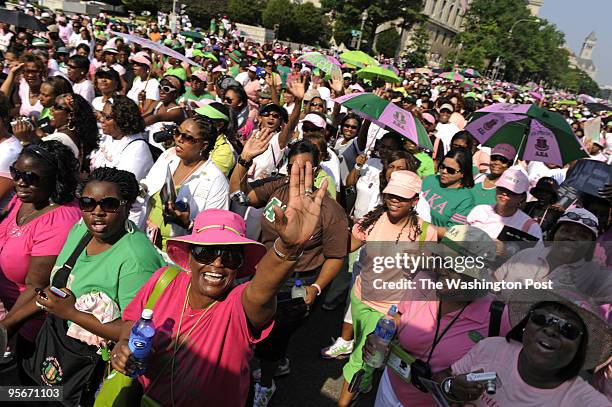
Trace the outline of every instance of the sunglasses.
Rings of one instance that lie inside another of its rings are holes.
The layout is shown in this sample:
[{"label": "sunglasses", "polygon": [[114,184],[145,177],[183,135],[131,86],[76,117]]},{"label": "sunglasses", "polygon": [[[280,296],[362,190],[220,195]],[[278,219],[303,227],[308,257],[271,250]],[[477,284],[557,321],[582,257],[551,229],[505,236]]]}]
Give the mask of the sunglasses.
[{"label": "sunglasses", "polygon": [[80,197],[78,201],[80,209],[84,212],[93,212],[99,205],[103,212],[110,213],[116,213],[119,209],[119,208],[128,202],[125,200],[120,200],[114,197],[106,197],[98,201],[90,197]]},{"label": "sunglasses", "polygon": [[492,155],[490,158],[491,161],[498,161],[503,164],[507,166],[510,162],[510,160],[505,157],[498,155]]},{"label": "sunglasses", "polygon": [[349,125],[345,124],[341,127],[349,129],[358,129],[359,127],[355,125]]},{"label": "sunglasses", "polygon": [[233,100],[231,98],[227,97],[226,96],[223,100],[224,103],[228,104],[232,104],[233,102]]},{"label": "sunglasses", "polygon": [[529,313],[529,320],[539,327],[546,327],[556,325],[561,335],[569,340],[575,340],[580,337],[583,333],[581,329],[572,323],[565,320],[555,315],[542,311],[534,310]]},{"label": "sunglasses", "polygon": [[216,246],[198,245],[192,245],[190,251],[192,256],[198,263],[207,265],[213,263],[217,258],[221,257],[222,264],[227,268],[234,269],[238,269],[243,263],[243,252],[241,247]]},{"label": "sunglasses", "polygon": [[449,167],[441,163],[438,167],[439,171],[444,171],[451,175],[454,175],[463,171],[456,169]]},{"label": "sunglasses", "polygon": [[174,135],[175,139],[180,139],[184,142],[192,145],[197,143],[201,141],[202,140],[201,138],[197,138],[185,133],[181,132],[177,129],[176,128]]},{"label": "sunglasses", "polygon": [[61,110],[62,111],[71,112],[70,108],[66,106],[56,103],[52,106],[53,111],[54,110],[57,111]]},{"label": "sunglasses", "polygon": [[262,117],[271,117],[275,119],[280,119],[281,117],[282,116],[278,113],[274,112],[266,112],[261,114]]},{"label": "sunglasses", "polygon": [[582,217],[576,213],[570,212],[569,213],[563,214],[560,219],[565,218],[569,219],[573,221],[577,221],[588,227],[592,227],[596,228],[598,227],[598,223],[591,219],[586,217]]},{"label": "sunglasses", "polygon": [[69,69],[73,69],[77,70],[75,69],[80,69],[79,67],[72,65],[67,65],[67,68]]},{"label": "sunglasses", "polygon": [[160,85],[160,90],[164,92],[165,93],[170,93],[177,90],[177,89],[171,86],[167,85],[162,85],[161,87]]},{"label": "sunglasses", "polygon": [[41,182],[42,177],[36,173],[31,171],[21,171],[17,169],[13,166],[9,166],[11,178],[16,182],[21,179],[25,184],[30,185],[37,185]]},{"label": "sunglasses", "polygon": [[313,107],[323,107],[325,106],[321,103],[310,103],[310,106]]}]

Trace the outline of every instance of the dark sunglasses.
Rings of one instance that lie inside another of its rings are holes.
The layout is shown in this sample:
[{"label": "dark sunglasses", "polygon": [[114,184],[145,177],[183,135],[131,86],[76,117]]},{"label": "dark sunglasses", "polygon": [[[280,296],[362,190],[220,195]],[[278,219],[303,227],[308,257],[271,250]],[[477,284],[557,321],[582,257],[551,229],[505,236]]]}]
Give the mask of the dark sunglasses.
[{"label": "dark sunglasses", "polygon": [[492,155],[490,158],[491,161],[498,161],[504,165],[508,165],[510,162],[510,160],[505,157],[498,155]]},{"label": "dark sunglasses", "polygon": [[266,112],[261,114],[262,117],[271,117],[275,119],[280,119],[281,117],[282,116],[278,113],[274,112]]},{"label": "dark sunglasses", "polygon": [[221,257],[221,260],[224,267],[236,270],[243,264],[243,252],[241,247],[216,246],[198,245],[192,245],[190,251],[192,256],[198,263],[207,265],[213,263],[217,258]]},{"label": "dark sunglasses", "polygon": [[341,127],[349,129],[357,129],[360,127],[355,125],[349,125],[345,124]]},{"label": "dark sunglasses", "polygon": [[497,187],[496,189],[496,193],[505,195],[509,197],[517,197],[522,195],[523,194],[516,193],[506,188],[501,187]]},{"label": "dark sunglasses", "polygon": [[440,172],[444,170],[445,171],[452,176],[463,171],[459,170],[449,167],[441,163],[442,164],[439,164],[438,168]]},{"label": "dark sunglasses", "polygon": [[581,216],[577,214],[572,212],[568,212],[568,213],[563,214],[560,219],[566,218],[571,220],[573,221],[577,221],[581,223],[586,226],[591,227],[597,228],[598,226],[597,222],[589,218],[585,217],[581,217]]},{"label": "dark sunglasses", "polygon": [[323,107],[325,106],[321,103],[310,103],[310,106],[313,107]]},{"label": "dark sunglasses", "polygon": [[160,85],[160,90],[166,93],[170,93],[177,90],[177,89],[171,86],[167,85],[162,85],[161,87]]},{"label": "dark sunglasses", "polygon": [[69,107],[56,103],[52,106],[52,109],[56,111],[60,110],[62,111],[71,112],[71,110]]},{"label": "dark sunglasses", "polygon": [[192,136],[182,132],[180,132],[177,128],[174,133],[174,137],[177,139],[181,139],[185,142],[192,145],[197,143],[201,141],[203,139],[199,138],[196,138]]},{"label": "dark sunglasses", "polygon": [[557,316],[543,311],[534,310],[529,313],[529,320],[540,327],[546,327],[556,325],[561,335],[569,340],[575,340],[583,334],[583,331],[572,323],[565,320]]},{"label": "dark sunglasses", "polygon": [[78,200],[80,209],[84,212],[93,212],[99,205],[103,212],[112,213],[116,213],[119,209],[119,208],[128,202],[125,200],[120,200],[114,197],[106,197],[99,201],[96,200],[90,197],[80,197]]},{"label": "dark sunglasses", "polygon": [[224,103],[228,104],[232,104],[233,102],[233,100],[232,99],[228,97],[224,97],[223,100]]},{"label": "dark sunglasses", "polygon": [[36,185],[40,183],[42,177],[36,173],[31,171],[25,171],[23,172],[17,169],[13,166],[9,166],[10,175],[13,181],[17,182],[18,180],[22,180],[25,184],[30,185]]}]

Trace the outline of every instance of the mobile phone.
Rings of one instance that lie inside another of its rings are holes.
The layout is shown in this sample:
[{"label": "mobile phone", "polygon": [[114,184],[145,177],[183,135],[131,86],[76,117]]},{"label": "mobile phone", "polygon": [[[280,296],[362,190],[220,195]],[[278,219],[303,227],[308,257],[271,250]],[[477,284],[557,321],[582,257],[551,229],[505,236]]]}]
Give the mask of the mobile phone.
[{"label": "mobile phone", "polygon": [[65,298],[69,295],[68,294],[58,288],[51,286],[50,289],[51,293],[52,292],[59,297],[64,298]]}]

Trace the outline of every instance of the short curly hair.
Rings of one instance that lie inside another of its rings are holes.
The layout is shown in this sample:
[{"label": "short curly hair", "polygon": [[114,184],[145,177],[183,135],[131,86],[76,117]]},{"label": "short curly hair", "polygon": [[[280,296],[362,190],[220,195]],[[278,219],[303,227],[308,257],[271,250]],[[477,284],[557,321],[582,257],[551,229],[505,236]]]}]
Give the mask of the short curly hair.
[{"label": "short curly hair", "polygon": [[127,201],[132,205],[136,200],[139,193],[139,185],[134,174],[128,171],[118,169],[109,167],[100,167],[93,170],[86,180],[81,183],[78,190],[78,195],[81,195],[83,190],[88,183],[93,182],[109,182],[118,186],[120,198]]},{"label": "short curly hair", "polygon": [[135,102],[126,96],[117,95],[113,97],[111,114],[119,130],[125,135],[129,135],[141,133],[145,130],[145,123],[138,106]]},{"label": "short curly hair", "polygon": [[55,182],[50,198],[55,204],[66,204],[72,202],[75,198],[75,194],[78,183],[78,173],[79,163],[71,149],[60,142],[55,140],[51,140],[27,146],[21,152],[18,157],[27,156],[43,166],[48,172],[44,175],[54,176]]}]

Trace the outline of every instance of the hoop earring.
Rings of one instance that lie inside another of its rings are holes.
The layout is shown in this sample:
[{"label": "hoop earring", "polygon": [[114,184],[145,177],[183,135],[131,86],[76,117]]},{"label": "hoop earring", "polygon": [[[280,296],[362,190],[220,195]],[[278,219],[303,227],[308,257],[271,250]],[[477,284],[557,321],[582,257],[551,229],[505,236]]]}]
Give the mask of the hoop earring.
[{"label": "hoop earring", "polygon": [[76,129],[74,123],[74,118],[69,118],[68,124],[67,125],[67,129],[70,131],[74,131]]},{"label": "hoop earring", "polygon": [[134,233],[134,229],[129,219],[126,219],[124,226],[126,231],[127,232],[131,234]]}]

